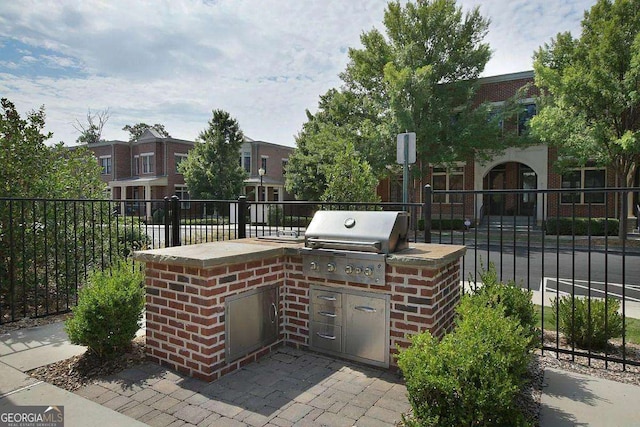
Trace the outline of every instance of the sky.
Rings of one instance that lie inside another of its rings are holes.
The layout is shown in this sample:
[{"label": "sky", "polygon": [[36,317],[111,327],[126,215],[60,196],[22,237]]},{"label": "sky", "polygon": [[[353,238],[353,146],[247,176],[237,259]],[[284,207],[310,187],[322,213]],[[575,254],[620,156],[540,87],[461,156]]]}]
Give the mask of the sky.
[{"label": "sky", "polygon": [[[73,124],[78,121],[86,125],[86,114],[109,110],[109,118],[101,136],[108,140],[128,140],[128,133],[121,128],[138,123],[163,124],[173,138],[193,140],[205,129],[214,109],[224,109],[237,119],[246,137],[291,146],[306,119],[305,109],[315,113],[320,94],[342,85],[338,75],[346,68],[349,48],[361,48],[360,35],[375,27],[384,32],[382,21],[387,2],[381,0],[16,0],[0,2],[0,96],[13,102],[22,116],[44,104],[46,115],[46,130],[54,133],[50,143],[74,144],[79,135]],[[561,32],[569,31],[578,37],[584,12],[595,4],[596,0],[457,0],[465,12],[479,5],[481,14],[491,20],[487,41],[494,52],[482,75],[489,76],[532,70],[532,53]]]}]

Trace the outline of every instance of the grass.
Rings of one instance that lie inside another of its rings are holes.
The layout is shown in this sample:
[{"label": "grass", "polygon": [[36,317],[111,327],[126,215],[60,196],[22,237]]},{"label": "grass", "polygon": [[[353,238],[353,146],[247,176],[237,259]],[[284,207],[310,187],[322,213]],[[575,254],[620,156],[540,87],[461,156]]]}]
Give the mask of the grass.
[{"label": "grass", "polygon": [[[640,319],[631,318],[627,317],[625,320],[626,332],[626,342],[640,345]],[[556,325],[551,308],[546,306],[544,312],[543,326],[545,330],[552,331],[556,331]],[[540,305],[534,305],[534,307],[539,320],[541,319],[542,310]],[[540,326],[540,322],[538,322],[538,326]]]}]

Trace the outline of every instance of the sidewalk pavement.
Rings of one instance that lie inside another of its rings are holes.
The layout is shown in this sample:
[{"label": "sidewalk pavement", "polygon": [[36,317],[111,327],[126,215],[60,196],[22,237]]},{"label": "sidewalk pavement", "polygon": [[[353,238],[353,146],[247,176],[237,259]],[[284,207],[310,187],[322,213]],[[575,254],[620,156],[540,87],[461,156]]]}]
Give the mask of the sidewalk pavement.
[{"label": "sidewalk pavement", "polygon": [[[191,379],[151,363],[124,371],[117,375],[71,393],[28,376],[25,372],[82,353],[85,348],[69,344],[61,322],[34,328],[18,330],[0,336],[0,412],[16,405],[64,405],[66,427],[92,425],[112,426],[169,425],[174,427],[195,425],[270,426],[342,425],[375,426],[393,425],[400,413],[409,409],[405,387],[390,373],[311,353],[285,348],[211,383]],[[542,427],[571,426],[640,426],[640,387],[551,368],[546,368],[540,418]]]}]

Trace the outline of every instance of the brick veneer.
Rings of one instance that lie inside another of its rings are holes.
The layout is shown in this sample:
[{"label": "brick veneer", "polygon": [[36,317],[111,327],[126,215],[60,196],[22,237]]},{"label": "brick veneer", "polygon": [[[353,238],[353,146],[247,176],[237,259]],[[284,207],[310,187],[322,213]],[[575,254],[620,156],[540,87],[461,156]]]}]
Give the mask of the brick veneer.
[{"label": "brick veneer", "polygon": [[[381,287],[333,280],[309,278],[303,275],[302,258],[296,255],[286,255],[262,260],[225,265],[212,268],[194,268],[151,262],[146,265],[147,306],[147,351],[151,360],[197,378],[212,381],[268,353],[274,347],[285,343],[302,349],[309,346],[309,288],[311,284],[356,287],[363,290],[391,295],[390,312],[390,359],[392,367],[396,365],[395,356],[398,347],[407,347],[409,343],[408,335],[427,330],[439,337],[452,329],[454,309],[460,297],[459,259],[434,267],[388,264],[386,272],[387,285]],[[280,290],[280,335],[275,343],[231,363],[225,361],[225,321],[224,302],[227,297],[247,290],[276,284]]]}]

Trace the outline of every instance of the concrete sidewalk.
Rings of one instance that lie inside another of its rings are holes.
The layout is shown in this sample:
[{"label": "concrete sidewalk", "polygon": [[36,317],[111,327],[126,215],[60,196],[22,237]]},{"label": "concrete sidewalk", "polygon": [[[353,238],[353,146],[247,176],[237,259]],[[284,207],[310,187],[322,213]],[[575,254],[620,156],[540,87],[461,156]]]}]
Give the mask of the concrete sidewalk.
[{"label": "concrete sidewalk", "polygon": [[[106,426],[169,425],[176,427],[195,425],[272,426],[341,425],[376,426],[393,425],[409,407],[405,387],[396,376],[387,372],[307,352],[284,348],[213,383],[207,383],[189,378],[151,363],[127,370],[71,393],[28,376],[25,371],[83,353],[85,348],[69,344],[61,322],[0,335],[0,411],[16,405],[61,405],[65,407],[66,426],[102,425]],[[640,387],[555,369],[546,368],[541,411],[541,426],[640,426]]]}]

